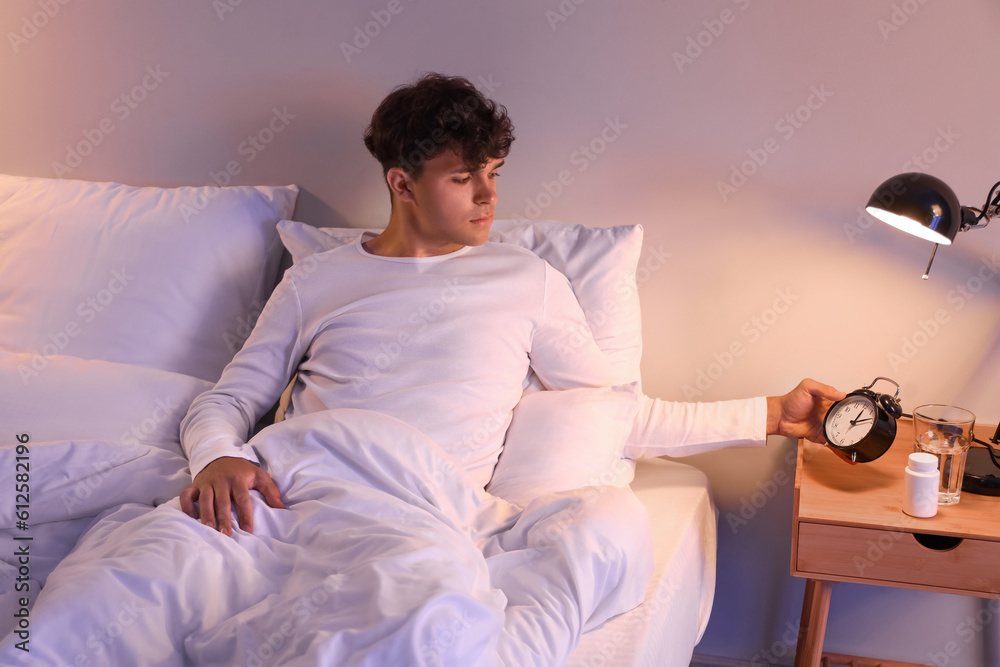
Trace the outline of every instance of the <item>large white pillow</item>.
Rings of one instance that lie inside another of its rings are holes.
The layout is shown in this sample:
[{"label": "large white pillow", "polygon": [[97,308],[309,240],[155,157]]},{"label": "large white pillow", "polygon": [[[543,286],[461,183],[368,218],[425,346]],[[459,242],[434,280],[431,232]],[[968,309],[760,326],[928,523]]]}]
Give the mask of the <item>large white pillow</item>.
[{"label": "large white pillow", "polygon": [[[641,322],[636,280],[636,271],[641,250],[643,230],[639,224],[601,228],[548,220],[495,220],[491,229],[490,240],[515,244],[526,248],[545,260],[568,278],[586,316],[597,343],[619,372],[616,382],[622,384],[640,381]],[[278,226],[280,237],[295,262],[316,253],[354,242],[364,233],[378,230],[339,228],[319,228],[284,219]]]},{"label": "large white pillow", "polygon": [[185,187],[170,189],[0,175],[0,350],[49,356],[62,355],[140,365],[185,374],[214,382],[242,344],[275,283],[281,251],[274,225],[292,214],[298,191],[297,186]]},{"label": "large white pillow", "polygon": [[32,442],[100,440],[123,445],[148,444],[182,455],[179,440],[179,425],[195,396],[213,387],[213,383],[186,375],[139,366],[59,355],[46,357],[0,352],[0,396],[6,432],[0,446],[11,446],[13,433],[27,434]]},{"label": "large white pillow", "polygon": [[639,384],[536,392],[524,396],[514,409],[501,456],[486,491],[521,506],[544,494],[597,485],[628,485],[634,474],[634,462],[622,458],[626,440],[631,432],[638,404]]},{"label": "large white pillow", "polygon": [[[179,425],[196,395],[212,387],[211,382],[176,373],[132,365],[58,355],[46,357],[0,352],[0,397],[5,433],[0,443],[0,484],[13,489],[18,464],[30,458],[31,490],[30,523],[39,529],[47,522],[55,522],[39,556],[38,578],[42,582],[52,566],[68,553],[84,523],[76,531],[68,521],[92,516],[125,503],[157,504],[173,498],[191,482],[188,465],[179,442]],[[0,505],[0,529],[13,529],[17,517],[13,502]],[[28,454],[18,460],[17,444],[27,435]]]}]

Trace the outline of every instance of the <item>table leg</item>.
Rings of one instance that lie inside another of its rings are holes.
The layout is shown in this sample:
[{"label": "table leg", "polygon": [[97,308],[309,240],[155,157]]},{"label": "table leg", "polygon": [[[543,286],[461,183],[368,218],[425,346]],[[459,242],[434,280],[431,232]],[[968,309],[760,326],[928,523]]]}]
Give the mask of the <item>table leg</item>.
[{"label": "table leg", "polygon": [[832,589],[830,582],[811,579],[807,579],[805,592],[803,600],[803,607],[794,667],[820,667]]}]

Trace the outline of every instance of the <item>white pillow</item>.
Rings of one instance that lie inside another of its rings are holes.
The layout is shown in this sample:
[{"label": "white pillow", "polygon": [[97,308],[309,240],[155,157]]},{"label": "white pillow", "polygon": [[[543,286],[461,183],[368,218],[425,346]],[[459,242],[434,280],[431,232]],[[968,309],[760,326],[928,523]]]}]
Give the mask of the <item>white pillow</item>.
[{"label": "white pillow", "polygon": [[[557,221],[495,220],[491,229],[490,240],[515,244],[528,249],[545,260],[568,278],[586,316],[597,343],[620,373],[616,380],[619,384],[640,381],[641,321],[636,279],[636,271],[641,250],[643,230],[640,225],[595,228]],[[284,220],[278,224],[279,234],[295,263],[312,254],[355,242],[363,233],[379,230],[340,228],[316,228],[296,221]]]},{"label": "white pillow", "polygon": [[66,355],[146,366],[215,381],[242,344],[276,281],[281,252],[274,225],[293,211],[298,191],[297,186],[185,187],[170,189],[0,175],[0,350],[46,355]]},{"label": "white pillow", "polygon": [[64,356],[41,356],[0,352],[0,404],[5,415],[4,426],[9,432],[2,445],[7,445],[13,433],[27,433],[32,443],[69,440],[100,440],[123,445],[148,444],[182,455],[179,440],[179,425],[195,396],[213,387],[211,382],[180,374],[132,365]]},{"label": "white pillow", "polygon": [[[124,503],[159,504],[177,496],[191,481],[186,458],[179,443],[179,424],[196,395],[212,387],[211,382],[179,374],[144,367],[58,355],[48,357],[0,352],[0,397],[7,434],[0,444],[0,485],[14,484],[18,440],[13,436],[28,435],[31,472],[31,526],[58,521],[57,535],[73,534],[73,541],[50,540],[43,546],[42,576],[72,548],[76,535],[65,521],[93,516]],[[16,517],[13,503],[0,506],[0,529],[13,529]]]},{"label": "white pillow", "polygon": [[515,408],[498,464],[486,491],[523,507],[540,495],[594,485],[627,486],[634,473],[634,462],[622,459],[624,445],[631,431],[638,403],[638,383],[619,386],[536,392],[523,397]]}]

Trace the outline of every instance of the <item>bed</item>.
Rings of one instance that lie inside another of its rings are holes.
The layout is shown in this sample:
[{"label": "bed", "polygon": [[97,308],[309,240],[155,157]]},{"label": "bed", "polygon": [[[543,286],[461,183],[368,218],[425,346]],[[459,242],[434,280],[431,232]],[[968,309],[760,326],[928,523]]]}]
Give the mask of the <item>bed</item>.
[{"label": "bed", "polygon": [[[284,250],[296,264],[322,261],[326,250],[356,238],[364,230],[318,229],[292,220],[298,189],[294,186],[153,188],[0,175],[0,396],[3,505],[0,515],[0,631],[6,636],[0,652],[3,664],[114,664],[115,652],[128,643],[143,664],[192,664],[136,607],[138,597],[170,605],[189,580],[126,585],[117,615],[81,643],[40,642],[35,602],[42,589],[50,625],[72,627],[86,618],[88,601],[74,596],[74,577],[104,576],[79,566],[119,529],[171,506],[190,479],[177,432],[189,402],[212,385],[247,337],[278,279]],[[505,449],[488,490],[494,496],[522,506],[538,495],[586,486],[630,486],[652,518],[655,565],[642,605],[585,634],[569,661],[571,665],[686,665],[707,624],[714,592],[716,515],[705,476],[688,465],[649,457],[659,453],[647,434],[641,446],[629,441],[642,404],[652,409],[640,386],[641,331],[635,274],[643,236],[639,225],[599,228],[549,221],[497,220],[490,239],[527,247],[568,277],[598,343],[620,374],[614,387],[548,393],[529,377],[507,434]],[[279,664],[297,653],[292,641],[246,644],[218,634],[202,618],[199,633],[183,645],[204,664]],[[305,418],[259,424],[264,449]],[[271,464],[280,473],[285,450],[275,446]],[[358,418],[359,428],[366,429],[373,420]],[[729,438],[738,446],[756,438]],[[219,612],[218,627],[225,625],[227,612]],[[334,595],[314,586],[313,595]]]}]

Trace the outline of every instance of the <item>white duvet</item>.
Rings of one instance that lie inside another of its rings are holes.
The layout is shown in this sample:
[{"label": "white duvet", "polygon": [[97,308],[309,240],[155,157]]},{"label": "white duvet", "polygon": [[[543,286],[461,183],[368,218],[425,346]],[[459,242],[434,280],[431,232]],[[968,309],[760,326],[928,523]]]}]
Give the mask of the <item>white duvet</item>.
[{"label": "white duvet", "polygon": [[[550,665],[563,663],[582,633],[641,602],[652,564],[646,515],[628,488],[596,487],[542,497],[523,510],[471,486],[440,447],[402,421],[362,410],[328,410],[280,422],[250,440],[281,490],[287,510],[269,508],[254,494],[254,534],[235,529],[231,538],[205,527],[181,512],[175,495],[190,482],[182,456],[147,444],[129,447],[100,441],[31,443],[31,519],[28,531],[19,530],[5,503],[2,517],[3,561],[0,616],[10,632],[0,646],[0,663],[62,665]],[[25,624],[19,613],[17,547],[29,543],[31,595],[44,583]],[[1,487],[13,489],[15,449],[3,449]],[[68,470],[90,470],[86,480],[69,478]],[[113,461],[97,471],[91,461]]]}]

